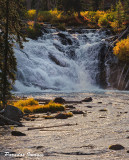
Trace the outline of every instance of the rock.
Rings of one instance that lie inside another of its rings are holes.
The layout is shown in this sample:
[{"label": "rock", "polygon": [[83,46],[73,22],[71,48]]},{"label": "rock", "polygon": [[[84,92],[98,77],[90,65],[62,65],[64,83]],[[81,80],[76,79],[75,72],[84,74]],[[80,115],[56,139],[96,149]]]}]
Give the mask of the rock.
[{"label": "rock", "polygon": [[2,126],[6,124],[6,122],[1,119],[0,120],[0,126]]},{"label": "rock", "polygon": [[129,153],[129,150],[126,152]]},{"label": "rock", "polygon": [[123,150],[124,148],[122,145],[118,144],[114,145],[109,146],[109,149],[114,150]]},{"label": "rock", "polygon": [[11,132],[12,136],[25,136],[27,135],[23,133],[18,131],[13,131]]},{"label": "rock", "polygon": [[101,109],[98,111],[103,112],[107,112],[107,109]]},{"label": "rock", "polygon": [[63,104],[66,102],[62,97],[58,97],[54,99],[55,104],[56,103]]},{"label": "rock", "polygon": [[8,104],[4,111],[3,116],[9,118],[7,119],[11,119],[11,120],[19,122],[22,117],[23,117],[23,113],[19,108],[9,105]]},{"label": "rock", "polygon": [[73,116],[74,115],[70,112],[68,113],[59,113],[54,117],[57,119],[66,119]]},{"label": "rock", "polygon": [[81,101],[84,102],[91,102],[93,99],[91,97],[87,97],[89,98],[85,98],[84,100]]},{"label": "rock", "polygon": [[78,110],[77,110],[70,111],[74,114],[85,114],[85,112]]},{"label": "rock", "polygon": [[40,149],[44,148],[44,146],[37,146],[36,149]]},{"label": "rock", "polygon": [[97,103],[102,104],[102,102],[99,102]]},{"label": "rock", "polygon": [[129,136],[126,138],[129,139]]},{"label": "rock", "polygon": [[69,109],[74,109],[76,108],[72,105],[66,105],[65,107]]},{"label": "rock", "polygon": [[92,106],[85,106],[88,108],[92,108]]},{"label": "rock", "polygon": [[69,38],[68,37],[68,36],[62,33],[58,33],[58,35],[60,38],[62,44],[65,45],[72,45],[73,43],[71,39]]},{"label": "rock", "polygon": [[49,53],[49,58],[56,64],[62,67],[69,67],[67,66],[69,65],[64,62],[60,62],[54,55],[50,54]]},{"label": "rock", "polygon": [[56,116],[47,115],[45,116],[43,116],[43,118],[48,119],[54,119],[55,117]]},{"label": "rock", "polygon": [[55,43],[52,44],[57,48],[55,49],[57,49],[61,52],[65,52],[65,49],[63,48],[59,45]]}]

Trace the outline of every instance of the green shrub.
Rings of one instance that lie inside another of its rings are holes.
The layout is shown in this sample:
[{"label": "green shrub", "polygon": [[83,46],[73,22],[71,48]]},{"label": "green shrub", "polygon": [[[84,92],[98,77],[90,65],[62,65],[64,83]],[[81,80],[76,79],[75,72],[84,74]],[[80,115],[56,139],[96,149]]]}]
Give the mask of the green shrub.
[{"label": "green shrub", "polygon": [[42,35],[41,26],[41,25],[37,23],[34,29],[33,25],[28,27],[27,29],[27,33],[28,37],[32,39],[36,39],[40,36]]},{"label": "green shrub", "polygon": [[109,26],[109,23],[106,17],[107,16],[104,16],[99,18],[98,24],[100,27],[104,27],[105,28]]},{"label": "green shrub", "polygon": [[66,27],[65,23],[59,23],[57,26],[57,28],[63,31],[67,30],[66,29]]},{"label": "green shrub", "polygon": [[38,15],[38,21],[49,22],[51,21],[52,17],[51,13],[48,11],[40,11]]}]

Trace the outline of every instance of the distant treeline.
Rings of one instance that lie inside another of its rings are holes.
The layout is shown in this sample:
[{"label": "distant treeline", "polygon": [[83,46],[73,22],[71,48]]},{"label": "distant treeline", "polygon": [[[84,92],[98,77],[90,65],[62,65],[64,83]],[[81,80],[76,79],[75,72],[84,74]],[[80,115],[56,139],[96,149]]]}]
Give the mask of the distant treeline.
[{"label": "distant treeline", "polygon": [[[90,11],[95,10],[93,11],[100,10],[107,10],[111,8],[111,6],[113,7],[120,1],[118,0],[37,0],[39,1],[35,0],[23,0],[28,10],[31,9],[36,9],[37,5],[37,2],[40,1],[40,10],[50,10],[55,8],[60,9],[65,11],[66,10],[70,10],[76,8],[78,8],[82,10],[92,10]],[[129,0],[123,0],[120,2],[124,3],[129,4]]]}]

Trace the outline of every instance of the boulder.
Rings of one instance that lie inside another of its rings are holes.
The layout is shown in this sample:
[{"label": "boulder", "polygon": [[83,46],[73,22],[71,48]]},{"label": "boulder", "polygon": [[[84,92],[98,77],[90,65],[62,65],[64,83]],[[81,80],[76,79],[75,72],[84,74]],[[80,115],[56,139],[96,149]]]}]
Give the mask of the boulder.
[{"label": "boulder", "polygon": [[74,115],[70,112],[68,113],[59,113],[54,117],[57,119],[66,119],[73,116]]},{"label": "boulder", "polygon": [[55,104],[56,103],[63,104],[66,102],[62,97],[58,97],[54,99]]},{"label": "boulder", "polygon": [[92,100],[92,98],[91,97],[87,97],[89,98],[85,98],[85,99],[81,101],[84,102],[91,102]]},{"label": "boulder", "polygon": [[11,120],[19,122],[21,120],[19,119],[23,117],[23,112],[19,109],[16,107],[9,105],[7,105],[7,106],[4,110],[3,116],[6,117]]},{"label": "boulder", "polygon": [[73,114],[85,114],[85,112],[80,110],[75,110],[71,111]]},{"label": "boulder", "polygon": [[64,62],[59,61],[54,55],[50,54],[49,53],[49,58],[56,64],[62,67],[69,67],[67,66],[69,65]]},{"label": "boulder", "polygon": [[109,146],[109,149],[114,150],[123,150],[124,148],[122,145],[118,144],[114,145]]},{"label": "boulder", "polygon": [[13,131],[11,132],[12,136],[25,136],[27,135],[23,133],[18,131]]},{"label": "boulder", "polygon": [[58,33],[58,35],[62,44],[65,45],[72,45],[73,43],[71,39],[66,35],[62,33]]}]

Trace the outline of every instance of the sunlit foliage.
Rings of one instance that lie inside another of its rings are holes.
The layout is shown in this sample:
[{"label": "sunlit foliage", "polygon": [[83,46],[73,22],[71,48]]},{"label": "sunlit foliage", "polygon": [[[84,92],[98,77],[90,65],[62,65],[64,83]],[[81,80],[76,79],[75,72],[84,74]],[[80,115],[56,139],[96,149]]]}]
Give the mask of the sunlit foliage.
[{"label": "sunlit foliage", "polygon": [[51,100],[48,104],[44,105],[39,105],[38,101],[37,101],[32,98],[25,100],[20,100],[16,102],[13,103],[14,106],[17,107],[25,113],[42,113],[50,111],[50,112],[63,111],[65,110],[65,107],[63,105],[56,103],[55,103],[52,101]]},{"label": "sunlit foliage", "polygon": [[115,47],[114,46],[113,53],[120,59],[118,60],[129,62],[129,37],[126,39],[124,39],[118,42]]}]

